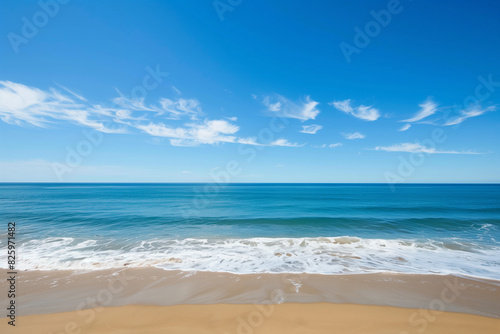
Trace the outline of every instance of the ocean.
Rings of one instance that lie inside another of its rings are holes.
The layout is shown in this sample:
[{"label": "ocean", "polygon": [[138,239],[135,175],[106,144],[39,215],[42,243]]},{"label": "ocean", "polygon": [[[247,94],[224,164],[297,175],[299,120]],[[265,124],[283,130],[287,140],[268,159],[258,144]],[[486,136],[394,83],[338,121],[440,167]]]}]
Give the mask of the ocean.
[{"label": "ocean", "polygon": [[1,267],[6,269],[7,222],[16,222],[17,269],[47,270],[60,269],[89,270],[112,268],[153,266],[167,270],[202,271],[241,273],[285,273],[354,274],[383,272],[425,274],[452,274],[485,278],[500,279],[500,185],[474,184],[415,184],[397,185],[394,191],[384,184],[119,184],[1,183],[0,188],[0,213],[5,227],[0,231]]}]

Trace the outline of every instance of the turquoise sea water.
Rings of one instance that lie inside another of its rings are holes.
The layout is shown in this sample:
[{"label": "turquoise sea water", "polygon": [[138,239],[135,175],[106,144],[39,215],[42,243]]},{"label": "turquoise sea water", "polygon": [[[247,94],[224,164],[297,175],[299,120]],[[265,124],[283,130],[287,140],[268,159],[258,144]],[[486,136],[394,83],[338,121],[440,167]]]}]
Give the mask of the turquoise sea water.
[{"label": "turquoise sea water", "polygon": [[[383,271],[417,273],[451,273],[500,279],[500,185],[438,185],[420,184],[398,185],[393,192],[386,184],[234,184],[226,186],[198,184],[0,184],[0,212],[5,228],[1,233],[1,248],[6,246],[7,221],[16,221],[20,269],[96,269],[129,266],[156,266],[167,269],[222,271],[240,273],[263,272],[300,272],[336,274],[378,272]],[[0,267],[5,267],[6,261],[3,257]]]}]

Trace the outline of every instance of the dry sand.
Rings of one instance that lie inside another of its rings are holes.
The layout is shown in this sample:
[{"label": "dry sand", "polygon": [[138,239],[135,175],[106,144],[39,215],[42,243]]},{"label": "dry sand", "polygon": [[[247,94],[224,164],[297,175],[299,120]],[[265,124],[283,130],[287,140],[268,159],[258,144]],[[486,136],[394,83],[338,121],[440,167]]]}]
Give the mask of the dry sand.
[{"label": "dry sand", "polygon": [[0,332],[21,334],[48,333],[58,334],[67,333],[144,333],[222,334],[229,333],[249,334],[268,333],[277,334],[308,333],[344,333],[393,333],[402,334],[413,333],[496,334],[500,333],[500,320],[467,314],[444,312],[424,312],[414,309],[348,304],[314,303],[309,304],[290,303],[277,305],[224,304],[204,305],[150,306],[132,306],[112,307],[89,311],[84,318],[74,312],[45,315],[33,315],[20,318],[15,329],[8,328],[4,320],[0,325]]}]

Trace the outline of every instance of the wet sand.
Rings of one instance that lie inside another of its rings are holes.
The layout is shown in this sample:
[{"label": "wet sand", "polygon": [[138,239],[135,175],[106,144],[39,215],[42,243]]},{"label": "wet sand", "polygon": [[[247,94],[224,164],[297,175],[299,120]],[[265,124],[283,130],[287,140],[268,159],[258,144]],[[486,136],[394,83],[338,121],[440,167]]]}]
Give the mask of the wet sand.
[{"label": "wet sand", "polygon": [[[241,333],[401,333],[405,331],[412,333],[498,333],[500,329],[500,281],[453,276],[392,274],[338,275],[288,274],[262,274],[240,275],[224,273],[167,271],[155,268],[126,268],[119,270],[102,270],[87,272],[61,271],[25,271],[17,273],[17,325],[15,329],[7,325],[7,318],[0,319],[0,332],[15,333]],[[256,309],[265,320],[262,325],[252,327],[251,322],[259,323]],[[3,306],[8,302],[6,294],[1,294],[0,302]],[[265,316],[271,309],[275,310],[270,317]],[[5,291],[6,284],[3,279],[1,290]],[[7,277],[6,270],[0,270],[0,274]],[[247,319],[250,314],[254,314],[255,320]],[[244,318],[249,327],[244,329]]]}]

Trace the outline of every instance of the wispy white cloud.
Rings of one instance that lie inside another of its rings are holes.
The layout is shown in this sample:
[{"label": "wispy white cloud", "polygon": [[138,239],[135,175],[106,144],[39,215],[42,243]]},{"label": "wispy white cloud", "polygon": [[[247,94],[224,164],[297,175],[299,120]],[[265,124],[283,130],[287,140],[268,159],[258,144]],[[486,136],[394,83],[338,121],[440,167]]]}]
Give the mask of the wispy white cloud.
[{"label": "wispy white cloud", "polygon": [[126,132],[123,126],[116,126],[113,128],[102,119],[116,116],[117,110],[106,109],[98,105],[89,104],[84,98],[65,89],[70,95],[64,94],[53,88],[47,91],[8,81],[0,81],[0,117],[4,122],[23,126],[28,125],[39,127],[46,127],[57,121],[68,121],[72,123],[89,127],[102,132],[111,133],[122,133]]},{"label": "wispy white cloud", "polygon": [[315,118],[320,112],[316,107],[319,103],[313,100],[307,95],[304,102],[295,102],[291,101],[280,95],[276,95],[272,96],[265,96],[261,102],[268,108],[266,109],[271,112],[282,117],[295,118],[304,121]]},{"label": "wispy white cloud", "polygon": [[[201,120],[197,118],[203,115],[200,102],[194,99],[186,99],[180,98],[175,100],[164,98],[160,99],[157,105],[147,105],[143,99],[129,99],[122,94],[114,99],[115,105],[110,107],[88,102],[85,98],[63,87],[64,92],[54,89],[45,90],[7,81],[0,81],[0,119],[7,123],[24,126],[28,125],[43,127],[66,121],[75,124],[108,133],[128,133],[139,130],[156,138],[164,138],[169,140],[171,145],[178,146],[194,146],[202,144],[237,143],[264,146],[282,146],[297,147],[302,145],[291,143],[285,139],[279,139],[268,144],[258,143],[255,137],[241,138],[235,134],[241,129],[235,123],[238,118],[234,117],[213,120],[207,119]],[[182,118],[188,118],[191,122],[182,124],[177,122]],[[176,125],[164,123],[166,118],[178,123]],[[157,121],[158,117],[162,117],[162,121]]]},{"label": "wispy white cloud", "polygon": [[346,99],[348,100],[336,101],[328,103],[336,108],[336,109],[351,115],[357,118],[367,121],[373,121],[377,120],[380,116],[379,110],[370,106],[360,105],[356,107],[352,105],[351,99]]},{"label": "wispy white cloud", "polygon": [[471,151],[448,151],[438,150],[434,147],[427,147],[422,145],[418,143],[401,143],[403,144],[398,144],[390,146],[378,146],[373,150],[377,150],[391,152],[398,152],[415,153],[438,154],[485,154]]},{"label": "wispy white cloud", "polygon": [[[459,124],[465,121],[466,119],[479,116],[489,111],[493,111],[498,108],[495,106],[491,106],[483,109],[480,105],[470,105],[469,107],[459,110],[458,114],[454,116],[447,119],[441,116],[433,120],[429,120],[421,121],[424,119],[434,114],[439,111],[438,104],[429,99],[419,105],[420,109],[413,117],[403,120],[399,121],[402,122],[411,123],[418,122],[423,124],[442,125],[447,126]],[[405,124],[399,131],[404,131],[409,128],[409,124]],[[448,109],[451,107],[440,108],[443,109]],[[444,125],[442,122],[443,118],[445,119]]]},{"label": "wispy white cloud", "polygon": [[126,109],[135,111],[154,112],[158,115],[164,115],[169,119],[180,119],[183,117],[188,117],[192,120],[198,119],[203,115],[200,102],[195,99],[189,99],[179,98],[175,100],[166,98],[161,98],[159,101],[159,105],[146,105],[144,98],[130,98],[126,97],[118,91],[120,96],[113,99],[113,102],[119,106]]},{"label": "wispy white cloud", "polygon": [[281,111],[282,104],[281,101],[275,101],[271,102],[271,97],[267,96],[266,98],[265,96],[262,102],[268,109],[268,110],[272,112],[276,112]]},{"label": "wispy white cloud", "polygon": [[197,99],[186,99],[180,98],[176,100],[166,99],[168,98],[163,98],[159,101],[164,111],[158,113],[161,115],[165,112],[170,114],[173,119],[178,119],[182,116],[187,116],[193,120],[198,119],[202,114],[200,103]]},{"label": "wispy white cloud", "polygon": [[447,121],[444,125],[446,126],[455,125],[461,123],[467,119],[470,118],[479,116],[489,111],[493,111],[497,109],[496,106],[492,106],[485,108],[481,108],[481,106],[475,105],[471,105],[470,107],[460,110],[459,115]]},{"label": "wispy white cloud", "polygon": [[301,127],[304,128],[299,132],[303,133],[312,134],[316,134],[316,132],[323,128],[321,125],[306,125]]},{"label": "wispy white cloud", "polygon": [[342,133],[343,137],[350,140],[358,139],[362,139],[366,137],[365,135],[358,132],[353,132],[355,133]]},{"label": "wispy white cloud", "polygon": [[239,138],[236,143],[248,145],[261,146],[266,146],[263,144],[258,142],[256,137],[250,137],[246,138]]},{"label": "wispy white cloud", "polygon": [[189,124],[185,127],[174,127],[168,126],[162,123],[150,123],[146,125],[135,125],[136,128],[153,136],[164,137],[171,138],[170,143],[175,146],[192,146],[200,144],[214,144],[222,142],[227,142],[232,143],[236,142],[236,136],[230,136],[239,130],[239,127],[224,120],[212,120],[210,121],[206,121],[200,124]]},{"label": "wispy white cloud", "polygon": [[305,144],[292,143],[290,142],[286,139],[282,138],[269,142],[259,142],[256,137],[251,137],[247,138],[237,138],[236,143],[248,145],[259,146],[273,146],[294,147],[301,147],[305,145]]},{"label": "wispy white cloud", "polygon": [[200,143],[195,140],[191,139],[186,139],[172,138],[168,140],[172,146],[185,147],[191,147],[199,145]]},{"label": "wispy white cloud", "polygon": [[398,131],[404,131],[408,130],[411,126],[411,124],[406,124],[402,126]]},{"label": "wispy white cloud", "polygon": [[61,85],[57,85],[60,87],[64,90],[72,95],[79,100],[83,101],[87,101],[84,97],[76,93]]},{"label": "wispy white cloud", "polygon": [[113,102],[118,106],[125,109],[133,111],[145,111],[147,112],[151,111],[160,113],[161,111],[157,106],[151,105],[145,105],[145,98],[129,98],[124,95],[117,89],[119,96],[112,99]]},{"label": "wispy white cloud", "polygon": [[281,138],[283,139],[278,139],[270,143],[269,146],[277,146],[294,147],[299,147],[304,146],[304,144],[292,143],[291,143],[286,139]]},{"label": "wispy white cloud", "polygon": [[424,102],[420,104],[419,103],[420,110],[412,117],[411,118],[400,121],[401,122],[411,123],[414,122],[421,120],[435,113],[437,110],[438,105],[430,99],[429,99]]},{"label": "wispy white cloud", "polygon": [[179,95],[182,95],[181,91],[176,87],[173,85],[171,86],[174,92]]},{"label": "wispy white cloud", "polygon": [[317,145],[312,145],[312,147],[317,148],[334,148],[343,146],[343,144],[341,143],[335,143],[331,144],[327,144]]}]

